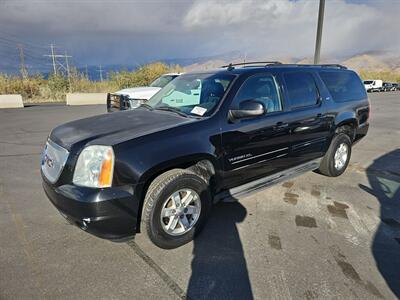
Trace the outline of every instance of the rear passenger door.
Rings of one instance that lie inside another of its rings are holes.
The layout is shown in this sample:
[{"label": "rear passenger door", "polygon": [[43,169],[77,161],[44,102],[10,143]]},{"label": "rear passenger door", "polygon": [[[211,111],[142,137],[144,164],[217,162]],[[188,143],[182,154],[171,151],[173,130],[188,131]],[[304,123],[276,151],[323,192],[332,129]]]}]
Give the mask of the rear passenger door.
[{"label": "rear passenger door", "polygon": [[282,74],[284,85],[285,96],[290,106],[290,116],[288,119],[291,135],[291,149],[290,153],[292,164],[297,164],[311,160],[322,156],[326,150],[327,140],[329,136],[329,122],[327,122],[327,118],[319,88],[318,89],[317,78],[313,72],[303,71],[294,71],[290,72],[285,72]]}]

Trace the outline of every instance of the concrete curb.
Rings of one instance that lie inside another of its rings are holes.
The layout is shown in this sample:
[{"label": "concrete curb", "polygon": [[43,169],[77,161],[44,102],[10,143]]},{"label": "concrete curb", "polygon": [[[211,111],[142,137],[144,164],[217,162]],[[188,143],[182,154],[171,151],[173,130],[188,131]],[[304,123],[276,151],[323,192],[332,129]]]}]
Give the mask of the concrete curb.
[{"label": "concrete curb", "polygon": [[23,97],[19,94],[8,94],[6,95],[0,95],[0,109],[3,108],[23,108],[24,106],[22,98]]},{"label": "concrete curb", "polygon": [[107,98],[107,93],[68,93],[66,96],[66,104],[69,105],[91,105],[106,104]]}]

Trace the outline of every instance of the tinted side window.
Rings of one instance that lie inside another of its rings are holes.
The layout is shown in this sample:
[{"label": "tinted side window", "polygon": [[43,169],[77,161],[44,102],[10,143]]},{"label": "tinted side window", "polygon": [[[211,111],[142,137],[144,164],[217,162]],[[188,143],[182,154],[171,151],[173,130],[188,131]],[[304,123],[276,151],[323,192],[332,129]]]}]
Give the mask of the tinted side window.
[{"label": "tinted side window", "polygon": [[330,93],[334,101],[341,102],[349,101],[354,100],[359,100],[367,97],[366,93],[365,88],[358,76],[354,72],[348,71],[324,71],[319,73],[320,76]]},{"label": "tinted side window", "polygon": [[237,107],[241,101],[253,99],[263,103],[268,113],[274,112],[282,110],[282,106],[277,87],[274,77],[272,75],[264,74],[259,74],[261,75],[256,75],[249,78],[244,82],[239,91],[236,95],[233,102],[233,106]]},{"label": "tinted side window", "polygon": [[315,105],[318,101],[319,94],[313,77],[311,73],[303,72],[291,72],[283,75],[286,84],[288,95],[289,100],[291,104],[292,108],[296,108],[308,106]]}]

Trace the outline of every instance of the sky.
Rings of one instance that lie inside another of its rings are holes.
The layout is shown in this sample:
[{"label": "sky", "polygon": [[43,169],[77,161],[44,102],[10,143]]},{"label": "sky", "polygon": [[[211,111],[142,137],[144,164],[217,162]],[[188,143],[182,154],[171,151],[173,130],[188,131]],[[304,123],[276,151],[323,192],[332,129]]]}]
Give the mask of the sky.
[{"label": "sky", "polygon": [[[318,0],[176,0],[172,1],[82,0],[0,0],[0,72],[6,68],[18,67],[19,55],[17,44],[22,44],[27,65],[41,65],[45,68],[49,68],[50,58],[43,56],[50,53],[50,44],[54,43],[58,54],[67,53],[72,56],[71,61],[77,66],[117,64],[135,65],[157,60],[161,60],[204,57],[233,52],[249,56],[263,57],[269,60],[285,57],[312,57],[314,51],[318,9]],[[321,56],[326,57],[338,57],[374,51],[400,53],[400,0],[326,0]]]}]

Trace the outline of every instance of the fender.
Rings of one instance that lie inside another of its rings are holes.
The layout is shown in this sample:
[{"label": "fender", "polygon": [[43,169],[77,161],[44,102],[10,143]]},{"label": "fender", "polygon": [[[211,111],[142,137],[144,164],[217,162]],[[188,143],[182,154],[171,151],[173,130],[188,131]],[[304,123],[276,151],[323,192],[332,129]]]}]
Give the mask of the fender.
[{"label": "fender", "polygon": [[354,111],[346,111],[342,112],[339,112],[336,116],[334,122],[334,126],[333,130],[336,130],[337,127],[339,127],[344,124],[349,124],[350,122],[353,126],[354,124],[354,128],[357,128],[358,124],[358,121],[356,115]]},{"label": "fender", "polygon": [[117,145],[114,149],[115,154],[118,159],[115,165],[115,179],[114,183],[117,185],[137,185],[146,183],[150,180],[152,180],[159,174],[173,168],[186,168],[202,160],[207,160],[211,162],[217,174],[221,168],[222,157],[221,141],[219,128],[215,126],[203,127],[195,135],[189,126],[185,128],[177,128],[168,132],[159,133],[130,141]]},{"label": "fender", "polygon": [[181,157],[178,159],[173,159],[166,161],[160,163],[151,167],[144,173],[142,175],[139,180],[139,184],[145,184],[151,182],[154,178],[168,170],[175,168],[186,168],[195,164],[201,161],[207,161],[211,163],[213,168],[216,172],[215,175],[218,176],[218,172],[221,168],[219,161],[216,157],[208,153],[197,153]]},{"label": "fender", "polygon": [[186,168],[190,166],[194,165],[198,162],[203,161],[207,161],[211,163],[215,171],[215,182],[221,182],[218,170],[222,169],[216,157],[208,153],[198,153],[185,156],[178,159],[173,159],[166,161],[160,163],[153,166],[140,176],[139,181],[133,188],[136,201],[138,201],[138,214],[136,228],[137,232],[140,232],[141,228],[140,224],[141,220],[143,204],[145,195],[150,184],[156,177],[165,172],[171,169],[178,168]]}]

